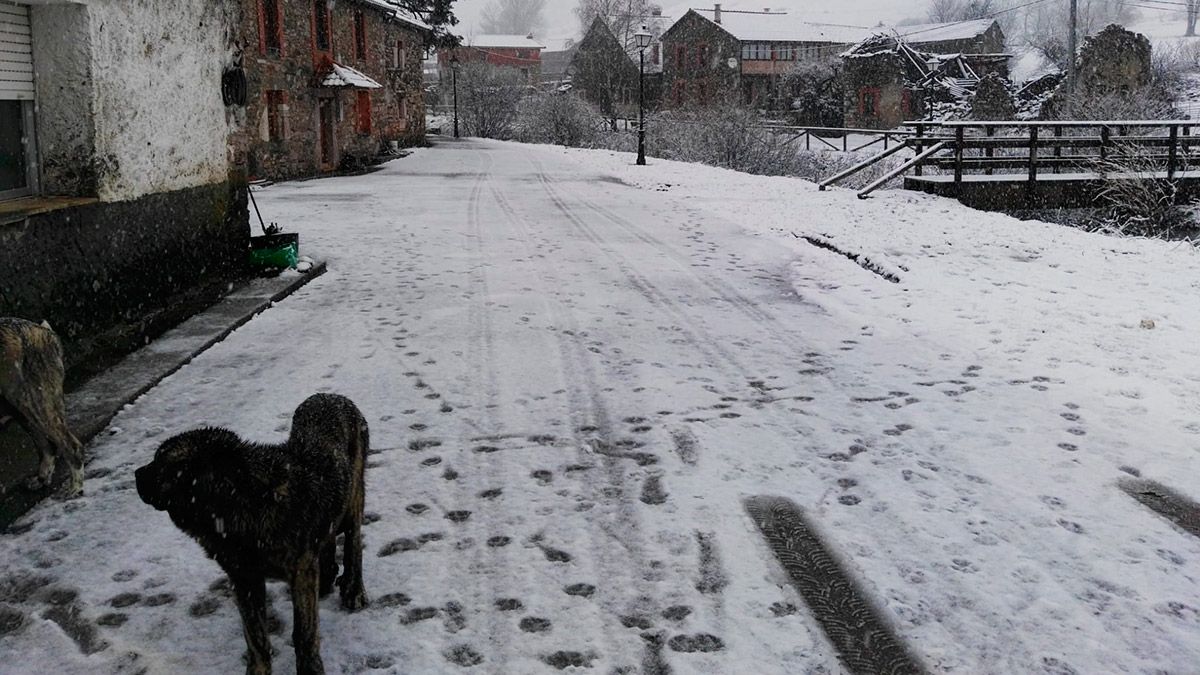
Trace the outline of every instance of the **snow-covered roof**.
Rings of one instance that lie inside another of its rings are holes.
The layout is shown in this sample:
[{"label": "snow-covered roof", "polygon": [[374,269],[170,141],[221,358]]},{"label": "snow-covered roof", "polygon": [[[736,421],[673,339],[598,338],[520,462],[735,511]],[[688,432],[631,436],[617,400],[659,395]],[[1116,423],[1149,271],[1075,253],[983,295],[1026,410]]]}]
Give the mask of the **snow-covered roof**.
[{"label": "snow-covered roof", "polygon": [[545,49],[544,45],[530,36],[492,34],[494,35],[477,35],[463,38],[463,46],[492,49],[499,48]]},{"label": "snow-covered roof", "polygon": [[384,0],[357,0],[360,2],[372,6],[389,15],[394,19],[410,25],[418,29],[425,31],[431,31],[434,29],[418,17]]},{"label": "snow-covered roof", "polygon": [[911,43],[924,43],[972,39],[980,36],[987,32],[996,21],[992,19],[980,19],[971,21],[903,26],[895,29],[897,33]]},{"label": "snow-covered roof", "polygon": [[[913,44],[970,39],[982,35],[995,23],[994,19],[984,19],[972,21],[916,25],[893,28],[882,26],[867,27],[804,21],[801,16],[780,12],[754,12],[730,10],[722,10],[720,27],[742,42],[807,42],[841,44],[855,44],[879,32],[895,32]],[[692,9],[701,16],[715,22],[714,9]]]},{"label": "snow-covered roof", "polygon": [[[741,41],[782,42],[812,42],[846,44],[859,42],[871,34],[875,29],[864,27],[808,22],[795,15],[778,12],[749,12],[730,10],[722,10],[720,27]],[[701,16],[715,22],[714,9],[692,9]]]},{"label": "snow-covered roof", "polygon": [[322,86],[329,87],[349,87],[369,89],[375,89],[382,88],[382,85],[363,73],[347,66],[331,63],[329,72],[322,81]]}]

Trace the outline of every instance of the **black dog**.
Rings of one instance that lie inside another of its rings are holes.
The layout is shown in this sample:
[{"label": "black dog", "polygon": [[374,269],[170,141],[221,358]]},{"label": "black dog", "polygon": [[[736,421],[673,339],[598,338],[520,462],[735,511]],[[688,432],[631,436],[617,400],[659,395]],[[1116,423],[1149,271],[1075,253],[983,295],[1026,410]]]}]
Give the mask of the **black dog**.
[{"label": "black dog", "polygon": [[288,441],[278,446],[253,445],[224,429],[197,429],[172,438],[161,444],[152,462],[136,471],[137,491],[144,502],[166,512],[179,528],[196,539],[229,576],[235,592],[249,651],[248,675],[271,673],[271,654],[267,628],[265,578],[280,579],[290,583],[294,614],[293,638],[298,674],[309,675],[325,673],[320,653],[318,598],[331,592],[336,574],[335,543],[338,533],[344,534],[342,575],[338,582],[342,606],[352,612],[368,604],[362,581],[362,523],[364,503],[364,465],[369,443],[367,423],[356,406],[346,397],[318,393],[297,407]]}]

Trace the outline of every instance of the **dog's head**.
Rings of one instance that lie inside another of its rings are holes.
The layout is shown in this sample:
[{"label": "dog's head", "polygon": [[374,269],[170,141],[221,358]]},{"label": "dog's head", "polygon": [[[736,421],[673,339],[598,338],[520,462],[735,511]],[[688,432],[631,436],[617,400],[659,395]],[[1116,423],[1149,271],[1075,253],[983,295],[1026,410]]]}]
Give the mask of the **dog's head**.
[{"label": "dog's head", "polygon": [[211,501],[209,494],[228,478],[236,478],[237,469],[229,461],[236,456],[243,442],[233,433],[222,429],[200,429],[175,436],[162,443],[151,462],[135,471],[137,492],[144,502],[160,511],[168,511],[173,515],[195,509],[198,501],[203,504]]}]

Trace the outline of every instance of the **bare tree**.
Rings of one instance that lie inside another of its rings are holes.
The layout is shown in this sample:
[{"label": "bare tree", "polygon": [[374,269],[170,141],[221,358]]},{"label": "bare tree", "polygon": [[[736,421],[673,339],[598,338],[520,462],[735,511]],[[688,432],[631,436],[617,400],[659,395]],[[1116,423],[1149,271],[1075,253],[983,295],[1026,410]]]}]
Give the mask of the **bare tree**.
[{"label": "bare tree", "polygon": [[[1058,64],[1064,66],[1068,63],[1069,23],[1067,3],[1042,3],[1023,8],[1019,17],[1015,17],[1014,30],[1009,33],[1011,42],[1026,45],[1040,50]],[[1081,39],[1099,32],[1106,26],[1113,23],[1127,25],[1137,18],[1137,11],[1125,0],[1078,0],[1078,34]]]},{"label": "bare tree", "polygon": [[1002,8],[1003,0],[930,0],[928,17],[931,22],[940,23],[973,20],[994,17]]},{"label": "bare tree", "polygon": [[544,15],[546,0],[492,0],[482,12],[481,27],[484,32],[495,34],[526,35],[540,33],[545,24]]},{"label": "bare tree", "polygon": [[465,133],[471,136],[506,139],[510,137],[522,99],[530,92],[525,80],[515,69],[496,66],[482,62],[472,62],[461,66],[458,77],[458,98]]},{"label": "bare tree", "polygon": [[586,35],[597,17],[603,19],[612,32],[627,50],[631,49],[634,43],[634,36],[640,29],[642,25],[651,22],[655,12],[662,8],[649,0],[579,0],[575,13],[580,22],[581,32]]}]

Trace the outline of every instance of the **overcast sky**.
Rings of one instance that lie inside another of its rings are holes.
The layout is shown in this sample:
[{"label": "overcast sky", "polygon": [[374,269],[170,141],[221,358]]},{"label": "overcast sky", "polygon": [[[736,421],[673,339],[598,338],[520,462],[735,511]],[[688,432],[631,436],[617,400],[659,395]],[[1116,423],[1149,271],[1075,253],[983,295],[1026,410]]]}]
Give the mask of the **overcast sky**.
[{"label": "overcast sky", "polygon": [[[852,25],[874,25],[882,21],[891,22],[921,13],[919,8],[925,4],[919,0],[724,0],[721,5],[727,9],[761,10],[766,7],[810,18],[815,21],[845,23]],[[547,28],[545,38],[577,37],[578,24],[573,12],[577,2],[573,0],[547,0],[546,9]],[[456,15],[461,19],[460,30],[465,36],[479,32],[478,23],[482,9],[492,0],[458,0],[454,5]],[[674,0],[662,0],[665,12],[672,19],[680,17],[689,7],[712,8],[712,2],[678,2]]]},{"label": "overcast sky", "polygon": [[[766,7],[817,22],[836,23],[859,26],[873,26],[881,22],[892,23],[906,19],[923,19],[929,0],[722,0],[724,9],[736,9],[760,11]],[[554,50],[553,41],[578,36],[578,23],[573,12],[578,0],[546,0],[546,28],[543,37]],[[461,21],[459,32],[465,36],[479,33],[478,23],[483,9],[492,0],[457,0],[454,6],[457,15]],[[713,0],[659,0],[666,16],[673,20],[683,15],[689,7],[712,8]],[[1160,19],[1182,24],[1182,18],[1169,12]],[[1160,16],[1158,12],[1142,10],[1144,14]]]}]

